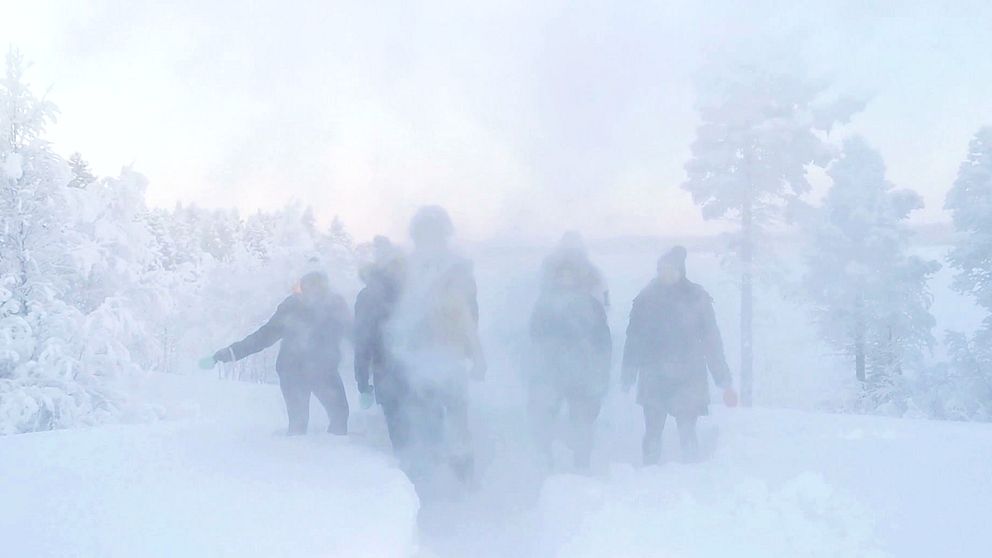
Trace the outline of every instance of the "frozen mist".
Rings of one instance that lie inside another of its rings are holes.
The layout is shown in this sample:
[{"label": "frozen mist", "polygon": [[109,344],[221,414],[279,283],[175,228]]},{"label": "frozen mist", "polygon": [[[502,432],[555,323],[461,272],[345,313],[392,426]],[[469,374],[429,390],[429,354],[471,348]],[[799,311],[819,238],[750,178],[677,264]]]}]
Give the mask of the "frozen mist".
[{"label": "frozen mist", "polygon": [[[421,501],[392,460],[380,411],[354,409],[350,442],[327,439],[322,409],[313,405],[311,434],[304,438],[282,438],[283,411],[277,388],[217,380],[214,374],[160,375],[134,380],[133,393],[157,407],[164,421],[148,425],[106,427],[3,437],[0,448],[9,459],[0,487],[18,505],[2,507],[0,536],[20,555],[59,556],[69,550],[91,556],[268,556],[273,555],[458,556],[653,556],[796,555],[823,556],[932,556],[953,548],[967,556],[991,543],[984,522],[992,491],[986,468],[992,453],[992,432],[986,425],[765,409],[714,409],[700,427],[706,462],[690,465],[679,463],[677,436],[666,433],[664,466],[639,469],[640,417],[630,395],[611,392],[598,425],[592,474],[573,474],[567,448],[556,446],[556,470],[545,478],[532,458],[515,346],[519,319],[509,301],[534,299],[535,274],[523,271],[540,262],[541,251],[494,251],[476,259],[485,344],[491,348],[489,380],[472,388],[472,424],[480,466],[480,487],[461,501]],[[607,277],[615,302],[629,298],[645,271]],[[694,256],[689,262],[696,270],[719,265],[708,256]],[[799,350],[788,358],[811,362],[824,357]],[[639,249],[614,258],[639,260]],[[717,301],[734,291],[713,288]],[[720,322],[733,320],[733,311],[721,311]],[[624,313],[615,306],[611,322]]]},{"label": "frozen mist", "polygon": [[874,3],[828,0],[795,3],[667,0],[602,3],[438,0],[432,2],[15,0],[0,3],[0,35],[6,47],[0,79],[0,555],[79,558],[346,556],[435,558],[544,557],[986,556],[992,545],[992,188],[992,4],[985,1]]}]

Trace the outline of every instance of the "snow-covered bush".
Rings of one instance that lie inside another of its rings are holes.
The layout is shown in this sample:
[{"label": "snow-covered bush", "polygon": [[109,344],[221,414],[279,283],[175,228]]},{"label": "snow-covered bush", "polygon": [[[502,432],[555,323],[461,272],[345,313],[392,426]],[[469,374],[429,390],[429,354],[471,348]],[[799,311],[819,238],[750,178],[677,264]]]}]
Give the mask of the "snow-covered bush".
[{"label": "snow-covered bush", "polygon": [[948,332],[945,342],[950,361],[937,363],[923,371],[915,387],[915,402],[923,416],[949,420],[992,421],[992,339],[983,338],[981,334],[973,338],[958,332]]}]

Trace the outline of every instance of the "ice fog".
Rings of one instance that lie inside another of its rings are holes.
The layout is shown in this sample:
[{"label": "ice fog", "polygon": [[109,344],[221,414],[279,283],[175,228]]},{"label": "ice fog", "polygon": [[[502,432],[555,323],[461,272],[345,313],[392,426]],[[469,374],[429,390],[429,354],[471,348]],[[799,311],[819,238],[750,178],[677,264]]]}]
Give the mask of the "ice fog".
[{"label": "ice fog", "polygon": [[992,542],[986,523],[992,508],[992,270],[992,136],[990,7],[983,3],[907,3],[895,18],[885,7],[830,1],[792,6],[633,2],[600,6],[555,2],[474,3],[176,2],[162,4],[109,1],[5,5],[0,35],[11,40],[0,93],[0,548],[9,556],[690,556],[983,556]]}]

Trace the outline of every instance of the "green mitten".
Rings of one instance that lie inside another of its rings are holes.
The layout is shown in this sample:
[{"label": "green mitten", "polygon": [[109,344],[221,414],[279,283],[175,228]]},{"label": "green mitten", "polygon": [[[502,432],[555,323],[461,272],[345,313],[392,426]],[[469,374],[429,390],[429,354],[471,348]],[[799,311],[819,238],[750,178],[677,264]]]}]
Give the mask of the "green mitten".
[{"label": "green mitten", "polygon": [[207,370],[213,369],[216,363],[216,361],[213,356],[210,356],[202,358],[198,361],[198,365],[200,369]]},{"label": "green mitten", "polygon": [[375,401],[373,392],[371,389],[368,391],[360,394],[360,404],[362,409],[366,410],[372,407]]}]

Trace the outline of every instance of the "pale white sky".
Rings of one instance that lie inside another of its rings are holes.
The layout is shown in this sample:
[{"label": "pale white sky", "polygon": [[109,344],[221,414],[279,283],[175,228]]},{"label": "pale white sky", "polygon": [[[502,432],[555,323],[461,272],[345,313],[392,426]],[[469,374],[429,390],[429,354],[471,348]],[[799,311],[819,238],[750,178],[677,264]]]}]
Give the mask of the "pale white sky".
[{"label": "pale white sky", "polygon": [[400,235],[413,208],[425,202],[448,205],[465,237],[552,237],[571,227],[595,236],[705,233],[719,226],[703,221],[679,186],[694,129],[692,77],[707,52],[769,44],[799,54],[812,75],[831,80],[837,92],[870,97],[869,104],[842,133],[861,132],[885,156],[892,181],[923,193],[928,208],[916,216],[917,221],[944,220],[941,204],[973,132],[992,119],[992,7],[986,2],[693,2],[581,2],[520,0],[477,2],[193,0],[146,2],[131,0],[0,0],[0,41],[17,46],[34,64],[31,82],[59,105],[63,113],[49,136],[64,154],[80,150],[100,174],[113,174],[128,163],[150,177],[149,198],[155,205],[185,202],[250,211],[295,200],[312,205],[323,219],[338,213],[360,239],[378,232]]}]

